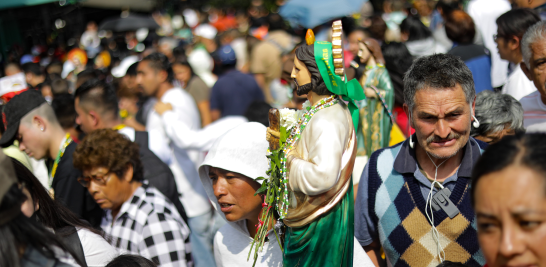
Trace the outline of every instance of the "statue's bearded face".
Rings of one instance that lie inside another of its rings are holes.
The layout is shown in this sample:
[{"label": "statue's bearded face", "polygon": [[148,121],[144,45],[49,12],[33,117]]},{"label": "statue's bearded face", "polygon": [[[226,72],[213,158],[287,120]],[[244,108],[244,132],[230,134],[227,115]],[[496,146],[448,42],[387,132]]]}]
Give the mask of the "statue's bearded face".
[{"label": "statue's bearded face", "polygon": [[291,76],[294,80],[297,86],[297,94],[301,96],[302,95],[304,95],[308,93],[312,90],[311,75],[306,65],[296,57],[294,57],[294,66],[292,71]]}]

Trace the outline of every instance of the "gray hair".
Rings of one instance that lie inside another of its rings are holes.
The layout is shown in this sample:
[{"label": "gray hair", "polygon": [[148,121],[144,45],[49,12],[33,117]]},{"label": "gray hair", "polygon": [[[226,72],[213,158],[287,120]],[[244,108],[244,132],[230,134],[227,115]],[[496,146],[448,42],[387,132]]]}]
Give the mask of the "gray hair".
[{"label": "gray hair", "polygon": [[521,42],[521,48],[523,60],[526,66],[530,69],[530,63],[532,56],[531,45],[541,40],[546,40],[546,21],[540,21],[527,29],[527,30],[523,36]]},{"label": "gray hair", "polygon": [[472,126],[470,135],[474,137],[477,136],[484,136],[491,133],[495,133],[504,130],[506,126],[515,131],[523,131],[523,109],[521,103],[511,96],[486,90],[478,94],[476,98],[475,111],[475,115],[481,125],[477,128]]},{"label": "gray hair", "polygon": [[415,104],[415,95],[418,90],[428,88],[438,90],[455,87],[458,83],[462,88],[467,102],[471,104],[475,97],[475,88],[472,73],[463,61],[457,56],[446,54],[435,54],[430,56],[422,57],[414,61],[412,65],[405,74],[404,81],[404,101],[408,106],[411,113]]}]

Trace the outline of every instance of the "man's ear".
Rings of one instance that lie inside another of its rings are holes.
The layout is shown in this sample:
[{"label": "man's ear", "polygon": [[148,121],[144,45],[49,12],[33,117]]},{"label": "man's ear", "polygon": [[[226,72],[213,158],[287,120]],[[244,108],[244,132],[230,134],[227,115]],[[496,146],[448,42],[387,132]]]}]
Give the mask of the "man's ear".
[{"label": "man's ear", "polygon": [[475,116],[475,107],[476,95],[472,103],[472,115],[474,119]]},{"label": "man's ear", "polygon": [[92,123],[93,129],[97,128],[100,123],[100,118],[99,114],[95,111],[94,110],[90,110],[88,113],[88,117],[89,116]]},{"label": "man's ear", "polygon": [[166,70],[160,70],[162,71],[158,71],[157,74],[160,81],[165,82],[169,82],[171,81],[167,81],[168,73]]},{"label": "man's ear", "polygon": [[508,44],[509,48],[513,51],[522,49],[520,47],[521,43],[521,39],[519,37],[515,36],[512,36],[508,42]]},{"label": "man's ear", "polygon": [[410,126],[415,129],[415,127],[413,123],[411,111],[410,112],[409,107],[405,102],[403,105],[403,109],[406,114],[407,114],[409,123],[410,123]]},{"label": "man's ear", "polygon": [[525,74],[527,78],[531,81],[533,81],[531,74],[531,72],[527,67],[527,65],[523,62],[521,62],[520,65],[522,70]]},{"label": "man's ear", "polygon": [[134,169],[132,164],[128,163],[127,166],[127,168],[124,174],[123,180],[124,180],[130,183],[131,181],[132,183],[133,179]]},{"label": "man's ear", "polygon": [[34,115],[33,119],[32,120],[32,124],[38,128],[41,132],[43,132],[47,130],[47,125],[45,119],[37,115]]}]

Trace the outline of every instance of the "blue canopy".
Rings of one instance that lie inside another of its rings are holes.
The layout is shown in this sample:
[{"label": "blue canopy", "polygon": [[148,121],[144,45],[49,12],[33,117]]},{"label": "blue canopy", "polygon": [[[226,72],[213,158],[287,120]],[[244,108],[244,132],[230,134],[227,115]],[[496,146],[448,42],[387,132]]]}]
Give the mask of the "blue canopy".
[{"label": "blue canopy", "polygon": [[279,14],[294,27],[299,25],[308,28],[313,28],[334,19],[360,12],[362,5],[369,0],[290,0],[285,5],[280,8]]},{"label": "blue canopy", "polygon": [[52,2],[56,2],[59,0],[0,0],[0,9],[17,8],[17,7],[28,6],[43,4],[44,4]]}]

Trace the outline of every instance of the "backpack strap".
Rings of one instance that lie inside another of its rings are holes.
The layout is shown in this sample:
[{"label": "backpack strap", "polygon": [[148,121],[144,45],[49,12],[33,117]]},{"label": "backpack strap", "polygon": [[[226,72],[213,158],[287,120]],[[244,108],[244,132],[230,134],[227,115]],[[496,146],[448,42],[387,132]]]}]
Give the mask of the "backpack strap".
[{"label": "backpack strap", "polygon": [[139,144],[142,147],[148,148],[149,146],[149,135],[147,131],[135,131],[135,143]]},{"label": "backpack strap", "polygon": [[82,267],[88,267],[87,262],[86,264],[85,256],[81,242],[77,230],[74,226],[67,226],[64,228],[73,228],[69,230],[73,233],[63,238],[63,240],[66,246],[73,249],[74,255],[77,259],[79,261],[83,264]]}]

